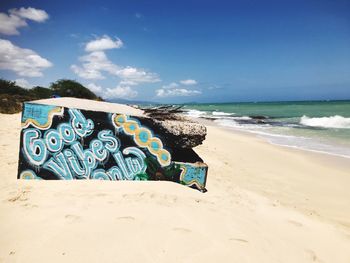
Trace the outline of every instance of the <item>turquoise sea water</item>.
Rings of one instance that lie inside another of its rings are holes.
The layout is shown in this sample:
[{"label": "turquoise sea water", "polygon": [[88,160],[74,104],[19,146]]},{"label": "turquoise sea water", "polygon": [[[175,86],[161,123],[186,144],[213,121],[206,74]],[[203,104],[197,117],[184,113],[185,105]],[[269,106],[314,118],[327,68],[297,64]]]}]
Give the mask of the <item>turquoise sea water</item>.
[{"label": "turquoise sea water", "polygon": [[184,106],[187,114],[193,117],[199,117],[213,120],[218,125],[257,134],[272,143],[291,147],[337,155],[350,158],[350,101],[306,101],[304,102],[270,102],[248,103],[195,104],[188,104]]}]

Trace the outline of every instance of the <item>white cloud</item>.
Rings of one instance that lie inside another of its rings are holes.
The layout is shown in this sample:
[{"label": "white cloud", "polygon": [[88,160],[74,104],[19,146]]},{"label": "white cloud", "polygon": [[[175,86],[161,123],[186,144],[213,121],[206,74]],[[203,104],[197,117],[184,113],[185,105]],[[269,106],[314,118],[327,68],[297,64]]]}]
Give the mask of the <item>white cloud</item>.
[{"label": "white cloud", "polygon": [[47,19],[49,18],[48,14],[43,10],[33,8],[29,7],[30,8],[23,8],[23,7],[19,9],[11,9],[9,10],[9,14],[4,13],[0,13],[0,33],[8,35],[18,35],[19,33],[18,28],[27,26],[28,25],[26,21],[27,20],[32,20],[38,22],[43,22]]},{"label": "white cloud", "polygon": [[104,98],[114,99],[117,98],[121,98],[126,99],[135,98],[138,94],[138,92],[131,88],[132,87],[119,85],[115,88],[111,89],[112,88],[107,88],[106,91]]},{"label": "white cloud", "polygon": [[117,76],[123,80],[121,81],[125,84],[133,85],[137,85],[141,83],[153,83],[161,81],[156,73],[148,72],[143,69],[134,68],[134,67],[127,66],[127,67],[121,69],[117,71]]},{"label": "white cloud", "polygon": [[28,49],[24,49],[14,45],[8,40],[0,39],[0,69],[14,71],[17,75],[25,77],[39,77],[43,75],[42,72],[43,70],[52,66],[51,62],[37,54],[35,51]]},{"label": "white cloud", "polygon": [[161,89],[156,90],[156,96],[161,97],[166,97],[185,96],[193,96],[201,94],[201,91],[197,90],[191,90],[183,88],[181,88],[165,89],[161,88]]},{"label": "white cloud", "polygon": [[153,83],[161,81],[158,74],[143,69],[130,66],[122,66],[115,64],[111,61],[109,59],[104,51],[107,49],[120,48],[123,44],[120,39],[114,40],[105,35],[102,38],[94,40],[86,44],[85,50],[87,54],[79,58],[80,65],[71,64],[71,70],[81,78],[95,80],[104,79],[106,73],[119,78],[119,84],[114,88],[104,88],[93,83],[88,84],[88,88],[97,94],[107,99],[120,98],[124,98],[129,99],[137,96],[138,92],[131,87],[146,83]]},{"label": "white cloud", "polygon": [[173,82],[167,85],[163,85],[162,88],[163,89],[171,89],[179,87],[179,84],[175,83],[177,82]]},{"label": "white cloud", "polygon": [[4,13],[0,13],[0,33],[8,35],[18,35],[19,33],[18,29],[16,28],[28,26],[27,25],[27,23],[22,19],[16,16],[10,15],[8,15]]},{"label": "white cloud", "polygon": [[27,80],[22,78],[18,79],[15,80],[16,84],[17,85],[24,88],[28,89],[32,87],[31,86]]},{"label": "white cloud", "polygon": [[46,11],[40,9],[36,9],[31,7],[26,8],[22,7],[18,9],[10,9],[9,12],[11,14],[22,18],[32,20],[38,22],[43,22],[49,18],[49,16],[46,12]]},{"label": "white cloud", "polygon": [[107,57],[103,51],[95,51],[79,58],[79,59],[82,63],[82,66],[72,65],[71,68],[75,74],[76,73],[79,77],[86,79],[103,79],[105,78],[102,74],[103,71],[109,73],[113,75],[116,75],[119,68],[119,67],[111,62]]},{"label": "white cloud", "polygon": [[83,67],[83,68],[76,65],[71,65],[71,70],[80,77],[86,79],[104,79],[104,78],[101,73],[101,72],[98,71],[93,69]]},{"label": "white cloud", "polygon": [[180,83],[184,85],[196,85],[197,83],[197,81],[192,79],[189,79],[185,80],[181,80]]},{"label": "white cloud", "polygon": [[103,89],[102,87],[93,83],[90,83],[87,85],[88,89],[89,89],[97,95],[102,95]]},{"label": "white cloud", "polygon": [[101,86],[94,83],[90,83],[86,85],[89,89],[97,95],[102,97],[104,99],[112,99],[119,98],[128,99],[136,97],[138,94],[138,92],[130,87],[130,86],[119,83],[115,88],[104,88]]},{"label": "white cloud", "polygon": [[85,47],[85,51],[89,52],[106,50],[109,49],[121,48],[123,46],[123,42],[118,38],[116,38],[116,40],[111,39],[109,36],[105,35],[104,36],[98,39],[88,42]]},{"label": "white cloud", "polygon": [[[200,90],[193,90],[186,88],[181,87],[178,83],[174,82],[171,83],[167,85],[163,85],[162,88],[156,90],[156,96],[159,97],[166,97],[185,96],[193,96],[198,95],[202,93]],[[186,80],[185,82],[190,83],[192,84],[185,84],[186,85],[194,85],[193,81],[194,82],[197,83],[196,81],[192,80]],[[183,82],[185,81],[180,81],[180,83],[184,84]]]},{"label": "white cloud", "polygon": [[144,83],[152,83],[159,82],[160,80],[157,74],[133,67],[128,66],[124,67],[117,65],[111,62],[103,51],[95,51],[79,58],[82,63],[82,66],[72,65],[71,68],[79,77],[86,79],[103,79],[105,78],[102,73],[105,72],[118,77],[121,79],[121,84],[130,86],[139,84]]}]

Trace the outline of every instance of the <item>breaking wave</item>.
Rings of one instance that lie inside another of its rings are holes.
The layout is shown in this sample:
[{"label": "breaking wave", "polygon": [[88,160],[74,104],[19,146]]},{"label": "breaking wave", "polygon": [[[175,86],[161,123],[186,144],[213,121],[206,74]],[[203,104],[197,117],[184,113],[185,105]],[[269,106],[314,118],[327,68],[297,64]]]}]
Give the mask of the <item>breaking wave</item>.
[{"label": "breaking wave", "polygon": [[328,117],[319,117],[311,118],[304,115],[305,116],[302,116],[300,120],[300,124],[307,126],[313,127],[332,128],[350,129],[350,118],[346,118],[342,116],[338,115],[336,115]]},{"label": "breaking wave", "polygon": [[229,116],[234,114],[223,112],[218,111],[214,111],[213,110],[212,115],[221,116]]},{"label": "breaking wave", "polygon": [[185,113],[190,117],[197,118],[205,116],[207,113],[205,111],[193,110],[189,110]]}]

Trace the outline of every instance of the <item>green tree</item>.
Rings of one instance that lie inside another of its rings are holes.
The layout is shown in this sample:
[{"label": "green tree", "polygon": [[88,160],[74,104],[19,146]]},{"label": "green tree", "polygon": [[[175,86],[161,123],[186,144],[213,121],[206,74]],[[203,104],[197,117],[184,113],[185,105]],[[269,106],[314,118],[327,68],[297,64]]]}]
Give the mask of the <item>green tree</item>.
[{"label": "green tree", "polygon": [[61,79],[49,85],[51,90],[52,90],[52,94],[58,95],[62,97],[70,97],[83,98],[95,100],[99,98],[91,91],[78,82],[73,80],[65,79]]},{"label": "green tree", "polygon": [[0,78],[0,94],[4,94],[19,95],[29,95],[29,91],[17,85],[15,81],[10,81]]},{"label": "green tree", "polygon": [[43,99],[52,97],[52,90],[48,88],[37,86],[29,90],[30,94],[34,97],[38,98],[39,99]]}]

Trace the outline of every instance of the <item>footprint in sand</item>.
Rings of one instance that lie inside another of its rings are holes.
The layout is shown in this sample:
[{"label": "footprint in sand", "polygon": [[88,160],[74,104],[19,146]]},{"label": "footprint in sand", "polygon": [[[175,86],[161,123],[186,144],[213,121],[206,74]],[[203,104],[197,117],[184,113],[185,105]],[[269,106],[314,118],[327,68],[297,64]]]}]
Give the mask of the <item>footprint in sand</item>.
[{"label": "footprint in sand", "polygon": [[294,225],[298,227],[302,227],[304,225],[302,223],[292,220],[288,220],[289,223]]},{"label": "footprint in sand", "polygon": [[9,202],[26,201],[28,200],[28,197],[27,196],[30,191],[28,190],[20,190],[20,191],[16,193],[16,195],[8,199]]},{"label": "footprint in sand", "polygon": [[68,215],[65,215],[65,218],[71,222],[72,222],[76,221],[80,219],[80,216],[70,214],[66,214]]},{"label": "footprint in sand", "polygon": [[25,203],[21,205],[24,207],[29,208],[38,208],[38,205],[33,204],[29,203]]}]

